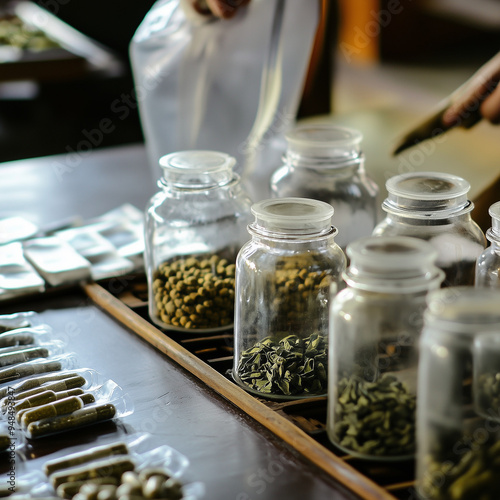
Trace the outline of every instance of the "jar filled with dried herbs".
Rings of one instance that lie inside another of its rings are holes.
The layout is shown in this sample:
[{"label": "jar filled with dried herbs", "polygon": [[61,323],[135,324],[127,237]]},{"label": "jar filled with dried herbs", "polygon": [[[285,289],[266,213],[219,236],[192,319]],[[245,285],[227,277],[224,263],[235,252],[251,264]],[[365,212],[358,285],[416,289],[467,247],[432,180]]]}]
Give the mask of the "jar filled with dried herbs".
[{"label": "jar filled with dried herbs", "polygon": [[327,427],[328,435],[333,444],[352,455],[371,460],[390,460],[413,457],[415,450],[415,423],[418,346],[428,291],[439,287],[445,273],[433,264],[438,252],[428,243],[417,238],[402,237],[370,237],[358,240],[347,247],[350,265],[343,276],[348,286],[333,298],[330,311],[329,389]]},{"label": "jar filled with dried herbs", "polygon": [[184,151],[170,154],[161,159],[160,164],[163,170],[163,177],[157,182],[161,190],[152,197],[146,211],[145,229],[146,237],[145,261],[148,285],[149,314],[152,320],[163,329],[197,333],[233,327],[234,318],[235,261],[237,253],[248,238],[246,227],[251,218],[251,201],[240,185],[240,177],[232,171],[236,161],[227,154],[214,151]]},{"label": "jar filled with dried herbs", "polygon": [[321,200],[334,206],[336,225],[340,231],[335,240],[343,250],[352,241],[371,234],[378,220],[378,206],[377,202],[378,186],[365,171],[365,157],[361,148],[362,134],[357,130],[326,123],[301,124],[286,133],[287,149],[283,157],[283,164],[273,174],[270,181],[271,191],[274,197],[295,196]]},{"label": "jar filled with dried herbs", "polygon": [[499,500],[500,490],[500,291],[488,288],[456,287],[432,292],[429,297],[421,343],[418,386],[419,396],[417,418],[418,435],[417,452],[417,493],[422,500]]},{"label": "jar filled with dried herbs", "polygon": [[487,287],[500,288],[500,202],[496,202],[488,209],[493,223],[486,233],[486,238],[490,241],[490,245],[479,257],[476,263],[476,268],[475,285],[481,287]]},{"label": "jar filled with dried herbs", "polygon": [[236,381],[249,392],[275,399],[295,399],[327,394],[327,366],[328,310],[330,287],[339,285],[346,263],[345,255],[334,240],[337,230],[332,225],[333,207],[325,202],[302,198],[282,198],[262,201],[251,206],[255,221],[248,226],[252,239],[242,247],[236,262],[235,346],[233,374]]},{"label": "jar filled with dried herbs", "polygon": [[481,229],[471,217],[474,204],[466,197],[471,185],[463,178],[451,174],[435,172],[414,172],[391,177],[386,184],[388,195],[381,207],[386,213],[386,217],[374,230],[373,234],[377,236],[410,236],[429,241],[438,252],[436,265],[445,271],[446,276],[442,286],[468,286],[474,284],[474,280],[476,260],[486,247],[486,239]]}]

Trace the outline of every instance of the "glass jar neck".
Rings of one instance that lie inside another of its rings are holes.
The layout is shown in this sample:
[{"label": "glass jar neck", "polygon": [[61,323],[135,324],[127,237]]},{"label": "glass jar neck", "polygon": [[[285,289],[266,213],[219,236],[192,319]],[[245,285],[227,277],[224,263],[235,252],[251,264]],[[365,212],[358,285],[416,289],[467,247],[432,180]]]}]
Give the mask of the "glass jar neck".
[{"label": "glass jar neck", "polygon": [[418,211],[396,211],[386,210],[386,208],[383,204],[382,207],[387,214],[386,218],[395,223],[402,223],[417,226],[450,225],[460,223],[467,223],[471,221],[471,213],[473,206],[472,202],[470,202],[472,206],[470,210],[454,214],[455,213],[429,212],[425,213]]},{"label": "glass jar neck", "polygon": [[345,175],[347,173],[352,174],[364,169],[364,155],[358,150],[356,151],[352,149],[345,151],[345,155],[340,153],[336,156],[323,156],[320,154],[312,154],[313,152],[306,154],[297,152],[292,149],[287,151],[283,157],[283,161],[286,165],[297,168],[307,168],[328,171],[332,173],[336,173]]},{"label": "glass jar neck", "polygon": [[218,172],[201,173],[194,175],[184,174],[186,175],[176,175],[172,176],[167,173],[158,181],[158,186],[164,190],[177,191],[203,191],[212,190],[224,187],[227,188],[237,185],[240,181],[239,175],[231,171],[222,171]]},{"label": "glass jar neck", "polygon": [[267,228],[261,225],[257,221],[248,225],[248,230],[254,240],[255,239],[270,242],[278,243],[280,242],[288,244],[292,243],[299,244],[308,244],[312,242],[317,242],[326,241],[334,238],[338,231],[336,227],[330,226],[318,231],[305,232],[303,229],[299,230],[295,230],[291,229],[278,231]]}]

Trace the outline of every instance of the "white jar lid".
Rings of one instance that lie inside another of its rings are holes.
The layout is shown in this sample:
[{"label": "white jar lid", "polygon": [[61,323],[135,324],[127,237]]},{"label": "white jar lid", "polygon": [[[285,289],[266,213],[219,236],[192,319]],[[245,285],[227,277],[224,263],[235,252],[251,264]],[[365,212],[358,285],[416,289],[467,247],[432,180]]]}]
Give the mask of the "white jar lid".
[{"label": "white jar lid", "polygon": [[333,207],[328,203],[317,200],[293,197],[264,200],[254,204],[251,208],[252,214],[256,217],[255,221],[254,228],[261,228],[267,231],[300,234],[312,234],[331,230],[331,223],[334,211]]},{"label": "white jar lid", "polygon": [[434,265],[438,253],[431,244],[423,240],[404,236],[371,236],[356,240],[347,246],[346,252],[350,260],[350,265],[344,274],[344,279],[350,287],[376,291],[415,291],[427,289],[432,285],[438,285],[444,278],[444,272]]},{"label": "white jar lid", "polygon": [[462,178],[451,174],[435,172],[414,172],[391,177],[386,183],[386,188],[389,194],[381,206],[386,212],[418,218],[439,218],[470,212],[473,208],[473,204],[467,198],[467,194],[470,189],[470,183]]},{"label": "white jar lid", "polygon": [[360,144],[363,138],[361,132],[348,128],[326,123],[319,124],[308,124],[298,126],[288,132],[285,136],[288,143],[288,148],[291,153],[307,157],[314,157],[333,158],[337,161],[346,160],[346,161],[359,156],[360,148]]},{"label": "white jar lid", "polygon": [[211,186],[226,182],[232,179],[233,175],[232,170],[236,162],[236,159],[225,153],[207,150],[190,150],[186,151],[175,152],[162,157],[159,162],[163,170],[163,179],[168,182],[173,184],[178,187],[187,187],[191,188]]}]

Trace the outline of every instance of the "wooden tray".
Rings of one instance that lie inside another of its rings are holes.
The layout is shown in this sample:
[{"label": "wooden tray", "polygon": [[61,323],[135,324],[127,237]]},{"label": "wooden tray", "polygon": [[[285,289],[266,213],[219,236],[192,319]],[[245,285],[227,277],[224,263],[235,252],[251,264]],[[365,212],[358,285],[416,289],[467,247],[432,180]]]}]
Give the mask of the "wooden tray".
[{"label": "wooden tray", "polygon": [[233,332],[200,336],[169,332],[168,336],[153,325],[148,319],[146,283],[135,275],[129,279],[120,279],[120,283],[83,284],[84,291],[92,301],[132,331],[173,360],[279,437],[310,461],[363,499],[376,500],[390,500],[414,498],[414,461],[383,463],[360,460],[337,449],[330,443],[326,433],[326,398],[314,398],[295,401],[277,402],[257,398],[244,391],[231,380],[227,373],[232,366],[233,348]]}]

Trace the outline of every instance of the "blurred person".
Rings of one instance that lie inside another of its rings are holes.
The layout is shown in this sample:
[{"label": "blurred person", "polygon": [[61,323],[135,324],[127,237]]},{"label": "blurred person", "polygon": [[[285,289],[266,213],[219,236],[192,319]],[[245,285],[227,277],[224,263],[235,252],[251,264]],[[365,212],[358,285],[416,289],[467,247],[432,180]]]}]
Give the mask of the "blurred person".
[{"label": "blurred person", "polygon": [[498,83],[500,79],[500,51],[480,68],[463,86],[459,95],[443,116],[442,120],[444,126],[448,127],[458,125],[473,113],[478,112],[480,118],[487,120],[493,124],[500,124],[500,87]]}]

